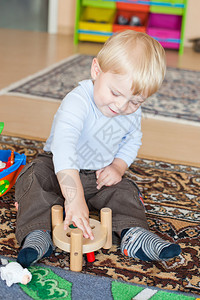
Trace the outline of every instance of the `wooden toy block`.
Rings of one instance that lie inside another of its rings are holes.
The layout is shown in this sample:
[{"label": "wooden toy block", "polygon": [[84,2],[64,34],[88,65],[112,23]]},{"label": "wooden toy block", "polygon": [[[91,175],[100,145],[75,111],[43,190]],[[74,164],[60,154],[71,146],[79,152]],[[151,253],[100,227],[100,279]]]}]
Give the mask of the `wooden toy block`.
[{"label": "wooden toy block", "polygon": [[101,222],[90,218],[89,222],[94,235],[94,240],[87,239],[83,237],[82,229],[76,228],[72,228],[68,227],[66,231],[64,230],[63,213],[63,207],[59,205],[52,206],[52,235],[54,244],[59,248],[67,252],[70,252],[70,270],[78,272],[82,270],[82,257],[84,253],[90,253],[95,251],[101,248],[107,249],[111,248],[112,244],[112,213],[111,209],[106,207],[101,209],[100,216]]}]

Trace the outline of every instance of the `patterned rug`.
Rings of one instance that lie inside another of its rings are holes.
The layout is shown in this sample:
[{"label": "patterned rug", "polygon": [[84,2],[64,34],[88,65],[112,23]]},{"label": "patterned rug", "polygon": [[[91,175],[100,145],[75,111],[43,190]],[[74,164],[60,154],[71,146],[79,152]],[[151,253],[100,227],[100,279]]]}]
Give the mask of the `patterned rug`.
[{"label": "patterned rug", "polygon": [[[168,68],[165,80],[159,91],[148,99],[142,107],[143,116],[147,118],[155,118],[163,120],[193,124],[194,125],[200,125],[200,72],[173,68]],[[0,91],[0,95],[4,94],[17,95],[34,98],[34,97],[42,99],[58,101],[62,100],[66,94],[74,88],[80,80],[86,79],[90,78],[90,67],[93,57],[84,55],[75,55],[36,74],[14,84]]]},{"label": "patterned rug", "polygon": [[[101,276],[125,281],[132,283],[146,285],[164,289],[200,295],[200,276],[199,272],[200,262],[200,195],[200,168],[175,164],[166,163],[161,161],[146,160],[138,158],[126,173],[126,176],[134,179],[140,187],[145,199],[145,205],[147,212],[147,217],[151,231],[157,234],[166,240],[178,242],[183,250],[180,256],[168,262],[161,262],[151,263],[125,257],[121,255],[119,247],[119,241],[115,236],[113,245],[110,250],[100,250],[95,253],[96,259],[94,263],[89,263],[84,259],[82,273]],[[0,198],[0,254],[9,257],[16,258],[19,249],[14,235],[16,222],[16,212],[14,204],[14,187],[7,194]],[[17,152],[26,154],[28,162],[32,160],[38,153],[42,152],[43,142],[14,137],[0,136],[0,149],[12,149]],[[46,265],[69,270],[69,254],[56,248],[50,258],[41,260]]]},{"label": "patterned rug", "polygon": [[[94,300],[103,300],[101,299],[110,300],[159,300],[163,299],[168,300],[199,300],[197,295],[189,293],[188,294],[163,290],[153,287],[149,287],[125,282],[121,280],[114,280],[107,277],[97,276],[75,272],[67,271],[61,268],[47,266],[41,263],[28,268],[32,275],[32,279],[27,285],[15,284],[10,287],[7,286],[5,281],[0,280],[1,299],[6,299],[13,300],[17,299],[22,300],[30,299],[39,300],[87,300],[89,299]],[[5,257],[1,258],[5,261]],[[1,265],[0,267],[0,273],[1,271]]]}]

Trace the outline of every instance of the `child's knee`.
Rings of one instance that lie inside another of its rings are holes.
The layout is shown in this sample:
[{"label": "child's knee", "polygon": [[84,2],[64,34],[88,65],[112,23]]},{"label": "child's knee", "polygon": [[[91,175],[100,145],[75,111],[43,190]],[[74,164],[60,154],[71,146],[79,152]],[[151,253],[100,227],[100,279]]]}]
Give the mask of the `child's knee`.
[{"label": "child's knee", "polygon": [[26,165],[25,166],[20,173],[16,181],[15,186],[15,195],[16,201],[19,201],[30,188],[32,184],[33,180],[33,168],[34,162],[32,162]]}]

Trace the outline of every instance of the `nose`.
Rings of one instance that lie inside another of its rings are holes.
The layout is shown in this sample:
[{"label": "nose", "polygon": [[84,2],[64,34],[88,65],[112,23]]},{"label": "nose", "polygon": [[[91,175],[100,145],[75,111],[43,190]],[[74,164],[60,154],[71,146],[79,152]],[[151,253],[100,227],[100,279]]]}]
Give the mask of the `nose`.
[{"label": "nose", "polygon": [[125,101],[120,100],[119,102],[119,100],[115,102],[115,105],[119,111],[122,111],[126,109],[127,102]]}]

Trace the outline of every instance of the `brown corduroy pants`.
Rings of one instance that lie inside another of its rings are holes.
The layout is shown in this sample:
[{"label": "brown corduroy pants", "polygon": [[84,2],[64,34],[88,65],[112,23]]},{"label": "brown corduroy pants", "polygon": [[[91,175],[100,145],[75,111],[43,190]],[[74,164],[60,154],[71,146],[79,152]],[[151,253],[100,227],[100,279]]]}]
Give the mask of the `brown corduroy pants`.
[{"label": "brown corduroy pants", "polygon": [[[16,237],[20,245],[28,234],[35,230],[51,230],[51,207],[57,204],[64,205],[64,201],[57,178],[55,174],[52,159],[52,154],[46,153],[39,155],[34,161],[24,167],[17,180],[15,190],[15,198],[19,205],[18,208],[16,228]],[[118,232],[126,228],[139,226],[148,229],[148,226],[145,214],[145,209],[139,197],[139,190],[136,184],[131,180],[124,178],[118,184],[108,187],[104,186],[99,190],[97,190],[96,177],[95,171],[87,170],[80,170],[80,176],[84,191],[85,197],[89,210],[100,209],[104,207],[108,207],[112,209],[112,213],[113,231]]]}]

